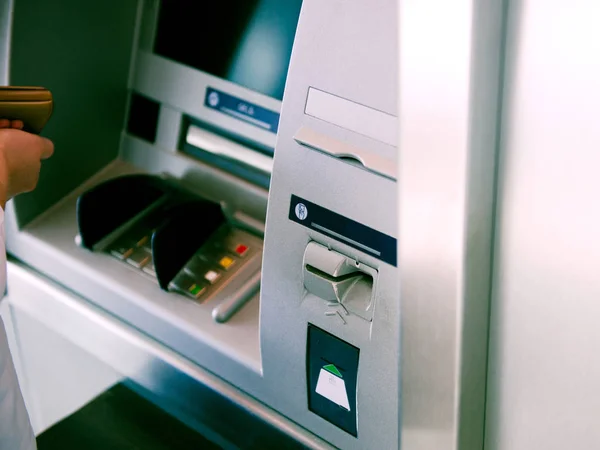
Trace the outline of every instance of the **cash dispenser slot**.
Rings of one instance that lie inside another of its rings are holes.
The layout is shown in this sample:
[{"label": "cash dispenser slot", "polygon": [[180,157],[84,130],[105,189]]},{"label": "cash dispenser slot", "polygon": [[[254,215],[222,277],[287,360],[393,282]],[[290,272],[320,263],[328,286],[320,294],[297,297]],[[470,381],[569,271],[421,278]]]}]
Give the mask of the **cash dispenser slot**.
[{"label": "cash dispenser slot", "polygon": [[[75,240],[80,246],[90,251],[106,254],[138,270],[140,275],[150,277],[162,290],[182,295],[200,304],[213,304],[212,316],[216,322],[225,322],[258,292],[260,284],[260,264],[256,262],[262,255],[262,240],[229,220],[226,207],[184,189],[176,181],[167,176],[141,175],[129,175],[116,178],[100,184],[82,194],[77,201],[77,218],[79,233]],[[229,283],[237,283],[236,288],[223,295],[223,290]]]},{"label": "cash dispenser slot", "polygon": [[273,165],[272,153],[258,146],[249,144],[224,133],[216,131],[207,126],[197,125],[193,122],[188,124],[181,150],[182,152],[208,164],[234,174],[261,187],[268,188]]}]

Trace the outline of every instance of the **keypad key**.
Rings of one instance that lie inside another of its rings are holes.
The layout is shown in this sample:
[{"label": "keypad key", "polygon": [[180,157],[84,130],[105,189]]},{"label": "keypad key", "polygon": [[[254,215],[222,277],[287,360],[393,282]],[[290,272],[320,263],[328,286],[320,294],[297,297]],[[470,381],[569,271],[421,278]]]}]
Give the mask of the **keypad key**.
[{"label": "keypad key", "polygon": [[203,295],[206,290],[206,285],[202,282],[196,280],[190,276],[184,273],[180,273],[169,285],[169,289],[180,293],[184,295],[197,300]]},{"label": "keypad key", "polygon": [[211,284],[215,284],[221,276],[220,272],[216,270],[208,270],[208,271],[204,273],[204,279]]},{"label": "keypad key", "polygon": [[234,251],[238,256],[242,257],[246,255],[249,249],[249,247],[243,244],[238,244],[234,246]]},{"label": "keypad key", "polygon": [[110,250],[111,255],[112,255],[118,259],[123,260],[125,260],[133,254],[134,250],[135,249],[131,246],[127,245],[118,245],[116,246]]},{"label": "keypad key", "polygon": [[247,255],[250,250],[250,246],[237,236],[230,234],[228,234],[214,244],[216,248],[224,249],[228,252],[238,257],[243,257]]},{"label": "keypad key", "polygon": [[156,273],[154,264],[152,260],[151,260],[143,267],[143,271],[148,274],[156,278]]},{"label": "keypad key", "polygon": [[150,250],[151,246],[151,240],[149,235],[145,235],[139,239],[136,243],[137,248],[142,248]]},{"label": "keypad key", "polygon": [[223,269],[228,270],[235,264],[235,260],[232,258],[228,256],[224,256],[220,258],[219,263],[219,264]]},{"label": "keypad key", "polygon": [[151,261],[151,254],[145,250],[139,249],[133,252],[127,259],[127,263],[128,263],[137,268],[140,269],[142,268]]},{"label": "keypad key", "polygon": [[194,283],[188,290],[188,295],[192,296],[193,298],[198,299],[203,295],[206,290],[206,286],[203,285],[199,283]]}]

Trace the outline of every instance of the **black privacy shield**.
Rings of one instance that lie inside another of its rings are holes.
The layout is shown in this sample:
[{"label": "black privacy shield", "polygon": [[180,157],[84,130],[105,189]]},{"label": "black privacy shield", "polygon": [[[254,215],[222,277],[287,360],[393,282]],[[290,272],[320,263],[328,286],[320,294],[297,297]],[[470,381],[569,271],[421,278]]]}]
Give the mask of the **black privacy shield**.
[{"label": "black privacy shield", "polygon": [[152,256],[157,277],[160,287],[166,291],[170,282],[185,264],[206,241],[226,220],[220,204],[202,198],[185,190],[174,180],[167,179],[154,175],[128,175],[109,180],[90,189],[79,197],[77,203],[77,218],[82,246],[91,251],[97,243],[152,206],[151,211],[136,225],[144,227],[151,223],[153,231],[151,240]]},{"label": "black privacy shield", "polygon": [[170,282],[196,252],[208,239],[226,220],[220,205],[210,201],[197,199],[181,203],[168,208],[165,212],[165,219],[160,227],[153,233],[151,245],[154,265],[160,288],[166,291]]},{"label": "black privacy shield", "polygon": [[77,223],[82,246],[90,251],[98,242],[145,210],[169,192],[170,188],[160,177],[149,175],[128,175],[106,181],[92,188],[80,195],[77,201],[76,210]]}]

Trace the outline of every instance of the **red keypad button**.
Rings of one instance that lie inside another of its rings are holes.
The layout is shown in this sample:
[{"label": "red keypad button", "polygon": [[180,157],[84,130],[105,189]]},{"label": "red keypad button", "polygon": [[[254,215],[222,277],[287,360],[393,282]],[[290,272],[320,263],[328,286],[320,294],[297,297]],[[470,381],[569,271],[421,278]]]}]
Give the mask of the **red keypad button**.
[{"label": "red keypad button", "polygon": [[248,250],[248,248],[246,245],[240,244],[235,247],[235,252],[240,256],[244,256]]}]

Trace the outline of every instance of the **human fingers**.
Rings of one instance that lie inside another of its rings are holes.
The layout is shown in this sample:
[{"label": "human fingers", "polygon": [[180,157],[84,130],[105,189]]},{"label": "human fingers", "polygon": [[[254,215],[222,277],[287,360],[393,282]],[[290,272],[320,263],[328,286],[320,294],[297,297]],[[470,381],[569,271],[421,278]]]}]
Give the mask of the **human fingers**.
[{"label": "human fingers", "polygon": [[17,195],[20,193],[30,192],[34,190],[37,186],[39,179],[41,168],[41,160],[32,161],[26,166],[26,170],[19,172],[18,189]]},{"label": "human fingers", "polygon": [[6,119],[0,119],[0,128],[9,128],[10,126],[10,121]]},{"label": "human fingers", "polygon": [[40,159],[43,160],[50,158],[53,155],[54,151],[54,145],[52,141],[44,137],[39,137],[41,140],[41,150]]},{"label": "human fingers", "polygon": [[18,149],[22,149],[18,152],[23,156],[28,154],[38,161],[50,158],[54,152],[54,145],[52,141],[44,137],[15,129],[8,128],[1,130],[1,136],[3,137],[5,152],[8,150],[11,153]]},{"label": "human fingers", "polygon": [[11,128],[18,129],[20,130],[24,128],[24,124],[22,120],[13,120],[12,122],[11,120],[10,126]]}]

